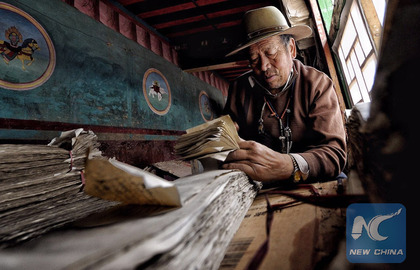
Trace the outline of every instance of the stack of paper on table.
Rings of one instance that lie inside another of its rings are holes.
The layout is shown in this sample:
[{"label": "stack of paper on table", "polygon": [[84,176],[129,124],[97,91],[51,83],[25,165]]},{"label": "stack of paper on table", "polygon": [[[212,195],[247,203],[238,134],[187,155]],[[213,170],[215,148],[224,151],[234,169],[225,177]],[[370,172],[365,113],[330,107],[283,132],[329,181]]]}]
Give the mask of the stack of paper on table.
[{"label": "stack of paper on table", "polygon": [[240,141],[235,125],[229,115],[226,115],[192,128],[188,129],[186,134],[182,135],[178,140],[175,149],[176,154],[187,160],[194,159],[200,159],[210,157],[219,160],[224,161],[228,153],[239,148],[238,143]]},{"label": "stack of paper on table", "polygon": [[[79,143],[75,140],[54,140],[52,144],[64,145],[71,144],[73,151],[52,147],[47,150],[56,151],[60,158],[54,156],[67,166],[79,168],[70,172],[63,166],[57,166],[64,172],[52,170],[52,181],[46,184],[44,172],[36,185],[29,178],[27,186],[23,180],[24,192],[29,193],[28,197],[35,195],[36,200],[28,205],[38,210],[39,205],[44,202],[45,206],[34,214],[24,205],[10,210],[18,210],[21,214],[15,217],[13,212],[4,211],[3,216],[10,218],[2,220],[5,226],[2,230],[2,244],[17,240],[22,241],[21,233],[36,232],[37,239],[0,251],[0,269],[172,269],[218,269],[228,245],[260,188],[259,184],[253,182],[242,172],[237,171],[217,170],[183,177],[171,182],[165,180],[133,166],[97,155],[96,158],[86,160],[86,151],[91,143],[79,139]],[[213,155],[204,148],[215,148],[216,154],[234,149],[238,138],[232,122],[229,117],[221,121],[214,122],[220,132],[219,140],[207,140],[207,145],[198,152]],[[62,193],[61,182],[55,177],[64,177],[68,183],[63,185],[70,188]],[[81,171],[84,167],[84,192],[80,192]],[[59,230],[47,231],[55,227],[53,221],[60,225],[67,224]],[[215,141],[222,142],[222,147],[211,143]],[[37,186],[37,193],[27,187]],[[49,163],[38,157],[43,165]],[[90,154],[101,153],[94,149]],[[17,222],[13,223],[12,216]],[[21,222],[24,226],[18,226]]]},{"label": "stack of paper on table", "polygon": [[117,205],[114,211],[99,212],[95,215],[79,221],[77,228],[68,227],[57,232],[52,232],[21,246],[0,251],[0,269],[139,269],[218,269],[229,243],[256,195],[259,186],[253,182],[242,172],[222,170],[217,170],[181,178],[173,182],[180,195],[181,207],[166,208],[164,212],[158,210],[155,215],[148,206],[128,206],[132,215],[121,215],[125,208]]},{"label": "stack of paper on table", "polygon": [[61,137],[54,139],[49,146],[45,145],[19,144],[20,145],[6,144],[0,145],[0,247],[8,247],[36,237],[52,229],[60,227],[66,224],[95,212],[104,210],[116,204],[91,197],[81,192],[82,181],[81,171],[84,167],[87,149],[91,148],[91,156],[100,156],[99,145],[96,135],[92,132],[80,129],[62,133]]}]

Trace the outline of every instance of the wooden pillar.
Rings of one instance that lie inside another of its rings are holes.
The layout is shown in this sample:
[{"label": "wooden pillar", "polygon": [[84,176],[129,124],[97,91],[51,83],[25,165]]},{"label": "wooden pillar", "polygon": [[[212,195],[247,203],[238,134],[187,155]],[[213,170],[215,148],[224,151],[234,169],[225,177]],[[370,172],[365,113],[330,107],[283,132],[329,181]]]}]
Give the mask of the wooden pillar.
[{"label": "wooden pillar", "polygon": [[376,51],[379,51],[380,47],[381,40],[381,36],[382,28],[378,17],[373,3],[372,0],[362,0],[361,3],[362,6],[365,11],[365,16],[368,23],[369,29],[370,31],[375,44]]},{"label": "wooden pillar", "polygon": [[322,18],[320,13],[318,4],[316,0],[309,0],[310,6],[316,25],[316,29],[313,30],[319,34],[314,37],[318,37],[320,41],[327,64],[330,76],[334,84],[335,89],[342,112],[344,112],[346,108],[344,100],[336,70],[334,65],[334,61],[333,57],[331,53],[330,47],[327,41],[327,35],[324,27]]},{"label": "wooden pillar", "polygon": [[99,19],[103,24],[116,31],[119,32],[119,17],[117,12],[116,12],[106,4],[101,1],[99,3]]},{"label": "wooden pillar", "polygon": [[215,87],[216,87],[216,83],[215,76],[213,72],[211,72],[210,77],[210,81],[212,86]]},{"label": "wooden pillar", "polygon": [[151,50],[158,55],[162,56],[162,45],[160,39],[158,38],[154,35],[150,35]]},{"label": "wooden pillar", "polygon": [[164,42],[162,42],[162,56],[167,60],[171,62],[172,62],[171,49],[169,45],[170,44],[168,44]]},{"label": "wooden pillar", "polygon": [[205,81],[205,75],[203,71],[200,71],[199,74],[199,78],[203,81]]},{"label": "wooden pillar", "polygon": [[209,72],[207,71],[204,72],[205,78],[205,80],[204,81],[209,84],[210,84]]},{"label": "wooden pillar", "polygon": [[177,66],[179,67],[179,60],[177,51],[173,48],[171,48],[172,52],[171,54],[172,58],[172,63],[173,63]]},{"label": "wooden pillar", "polygon": [[74,0],[65,2],[73,6],[80,11],[85,14],[96,20],[98,20],[99,16],[99,0]]},{"label": "wooden pillar", "polygon": [[121,34],[132,40],[136,40],[136,33],[134,25],[130,19],[121,14],[119,14],[119,29]]},{"label": "wooden pillar", "polygon": [[148,49],[152,48],[151,47],[150,40],[150,36],[148,31],[147,31],[142,27],[138,25],[136,25],[136,29],[137,43]]}]

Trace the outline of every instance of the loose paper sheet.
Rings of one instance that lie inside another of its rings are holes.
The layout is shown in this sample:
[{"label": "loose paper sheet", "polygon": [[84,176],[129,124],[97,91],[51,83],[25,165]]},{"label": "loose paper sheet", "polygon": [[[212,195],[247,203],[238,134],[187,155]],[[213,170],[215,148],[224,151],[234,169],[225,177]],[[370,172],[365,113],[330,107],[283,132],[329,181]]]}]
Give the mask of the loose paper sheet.
[{"label": "loose paper sheet", "polygon": [[138,168],[113,159],[106,160],[96,159],[90,159],[86,161],[85,176],[85,183],[84,192],[92,196],[98,197],[106,200],[117,201],[127,204],[157,205],[172,206],[181,206],[180,196],[176,186],[172,183],[152,174]]}]

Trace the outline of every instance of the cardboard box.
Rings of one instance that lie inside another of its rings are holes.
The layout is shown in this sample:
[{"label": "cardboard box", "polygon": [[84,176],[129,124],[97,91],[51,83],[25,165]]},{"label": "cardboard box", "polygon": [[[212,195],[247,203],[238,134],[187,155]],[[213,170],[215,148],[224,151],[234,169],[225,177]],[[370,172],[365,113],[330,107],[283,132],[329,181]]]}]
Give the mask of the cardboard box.
[{"label": "cardboard box", "polygon": [[[345,237],[345,209],[335,208],[325,208],[298,202],[292,206],[281,210],[275,211],[272,224],[268,251],[259,269],[313,269],[331,261],[335,254],[340,240]],[[245,269],[257,251],[266,239],[266,227],[267,205],[264,193],[258,195],[246,215],[230,244],[220,268],[224,270],[231,269]],[[289,196],[275,194],[267,194],[271,205],[294,201]],[[335,193],[336,181],[320,184],[315,184],[321,194]],[[309,190],[296,190],[296,192],[310,195]]]}]

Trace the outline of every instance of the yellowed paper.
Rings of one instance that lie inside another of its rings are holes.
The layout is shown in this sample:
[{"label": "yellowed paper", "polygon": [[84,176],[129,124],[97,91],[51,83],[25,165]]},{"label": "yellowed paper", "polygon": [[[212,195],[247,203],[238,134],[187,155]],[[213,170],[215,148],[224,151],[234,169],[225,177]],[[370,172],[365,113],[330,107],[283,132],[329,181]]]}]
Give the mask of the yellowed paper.
[{"label": "yellowed paper", "polygon": [[234,124],[229,115],[226,115],[192,128],[186,130],[187,133],[181,136],[177,141],[175,148],[176,153],[184,159],[189,159],[207,157],[212,157],[214,154],[214,158],[218,160],[224,161],[228,153],[239,148],[238,143],[240,139],[238,135]]},{"label": "yellowed paper", "polygon": [[99,159],[90,159],[86,161],[85,172],[85,183],[84,192],[89,195],[112,201],[116,201],[128,204],[156,205],[173,206],[181,206],[181,202],[178,190],[174,184],[159,177],[138,168],[118,161],[114,159],[105,160]]}]

